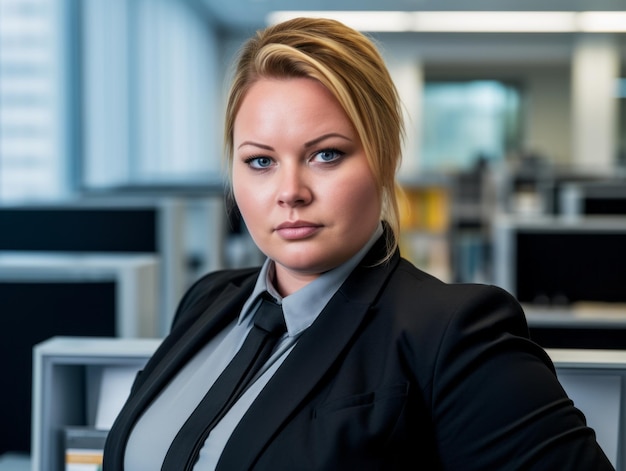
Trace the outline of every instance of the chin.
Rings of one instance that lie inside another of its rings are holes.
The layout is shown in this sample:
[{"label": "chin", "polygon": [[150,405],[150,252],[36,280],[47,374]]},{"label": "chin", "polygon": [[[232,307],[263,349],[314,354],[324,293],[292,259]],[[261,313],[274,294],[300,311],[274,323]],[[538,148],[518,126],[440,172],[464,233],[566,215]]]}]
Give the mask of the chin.
[{"label": "chin", "polygon": [[335,268],[344,262],[339,260],[319,259],[311,259],[306,261],[301,260],[297,261],[290,260],[286,260],[285,263],[281,263],[284,267],[291,271],[300,273],[304,275],[319,275]]}]

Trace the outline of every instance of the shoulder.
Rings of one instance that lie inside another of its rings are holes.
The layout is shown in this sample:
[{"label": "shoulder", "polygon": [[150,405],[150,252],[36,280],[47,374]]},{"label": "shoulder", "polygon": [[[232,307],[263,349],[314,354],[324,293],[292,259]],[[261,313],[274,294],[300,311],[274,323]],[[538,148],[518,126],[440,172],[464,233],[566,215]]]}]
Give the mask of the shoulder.
[{"label": "shoulder", "polygon": [[426,273],[405,260],[401,260],[391,277],[379,301],[381,308],[395,313],[394,320],[399,330],[405,333],[407,340],[430,346],[431,351],[437,351],[442,344],[459,342],[470,333],[479,331],[486,336],[507,332],[516,336],[528,337],[528,327],[522,307],[513,295],[501,288],[493,285],[465,283],[446,283]]},{"label": "shoulder", "polygon": [[513,295],[498,286],[486,284],[468,283],[451,283],[445,282],[421,270],[406,260],[401,259],[389,282],[389,287],[394,294],[413,301],[411,304],[417,308],[426,309],[440,313],[445,312],[472,311],[479,307],[483,309],[503,305],[522,315],[521,307]]}]

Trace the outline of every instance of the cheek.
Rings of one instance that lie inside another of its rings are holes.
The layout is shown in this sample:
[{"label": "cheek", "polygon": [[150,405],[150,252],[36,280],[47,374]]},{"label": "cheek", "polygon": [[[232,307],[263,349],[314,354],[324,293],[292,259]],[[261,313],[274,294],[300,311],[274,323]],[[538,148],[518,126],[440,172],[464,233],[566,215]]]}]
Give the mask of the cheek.
[{"label": "cheek", "polygon": [[264,231],[268,221],[268,212],[272,206],[274,198],[271,186],[265,185],[259,185],[258,179],[250,178],[244,174],[239,176],[235,171],[232,177],[233,196],[238,209],[247,227],[251,234],[256,234],[260,231]]},{"label": "cheek", "polygon": [[355,175],[351,183],[347,183],[341,186],[341,195],[337,196],[336,201],[345,201],[344,208],[346,215],[358,220],[367,217],[378,219],[380,215],[381,199],[375,182],[369,172],[364,172],[360,177]]},{"label": "cheek", "polygon": [[254,209],[253,211],[254,204],[257,200],[254,196],[254,191],[249,184],[246,183],[246,179],[239,174],[238,172],[234,171],[232,177],[233,194],[236,203],[244,219],[248,219],[248,214],[254,214]]}]

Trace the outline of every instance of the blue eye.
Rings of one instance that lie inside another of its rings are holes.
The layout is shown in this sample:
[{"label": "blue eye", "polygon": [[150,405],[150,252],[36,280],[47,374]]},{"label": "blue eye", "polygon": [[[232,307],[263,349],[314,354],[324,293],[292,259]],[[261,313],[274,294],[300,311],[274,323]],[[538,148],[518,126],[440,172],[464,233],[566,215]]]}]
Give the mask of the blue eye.
[{"label": "blue eye", "polygon": [[325,149],[320,151],[315,154],[314,158],[324,162],[331,162],[336,160],[345,154],[344,153],[335,149]]},{"label": "blue eye", "polygon": [[248,159],[247,158],[246,162],[251,168],[260,169],[264,169],[270,167],[272,164],[272,159],[268,157],[252,157]]}]

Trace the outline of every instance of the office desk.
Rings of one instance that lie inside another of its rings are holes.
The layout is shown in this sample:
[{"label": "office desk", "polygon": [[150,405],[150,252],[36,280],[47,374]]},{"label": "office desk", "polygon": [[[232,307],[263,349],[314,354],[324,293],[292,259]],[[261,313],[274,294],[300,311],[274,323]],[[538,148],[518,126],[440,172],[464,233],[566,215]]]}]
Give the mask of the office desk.
[{"label": "office desk", "polygon": [[[106,367],[126,367],[135,371],[141,368],[159,345],[160,339],[96,339],[56,337],[37,345],[34,350],[33,407],[33,434],[32,455],[33,469],[40,471],[63,471],[64,458],[63,429],[68,426],[94,426],[101,388],[102,373]],[[626,471],[626,351],[547,349],[548,353],[554,362],[560,379],[566,391],[586,416],[589,424],[596,430],[599,443],[616,466],[617,471]],[[129,392],[124,387],[119,392],[123,400]]]},{"label": "office desk", "polygon": [[603,349],[626,350],[626,305],[609,305],[594,303],[585,303],[569,308],[551,308],[523,305],[525,311],[532,338],[545,348]]}]

